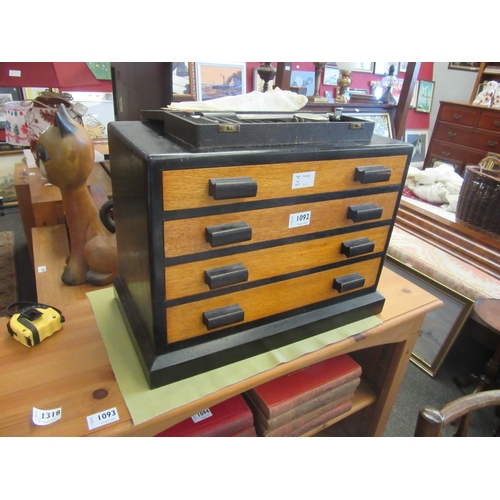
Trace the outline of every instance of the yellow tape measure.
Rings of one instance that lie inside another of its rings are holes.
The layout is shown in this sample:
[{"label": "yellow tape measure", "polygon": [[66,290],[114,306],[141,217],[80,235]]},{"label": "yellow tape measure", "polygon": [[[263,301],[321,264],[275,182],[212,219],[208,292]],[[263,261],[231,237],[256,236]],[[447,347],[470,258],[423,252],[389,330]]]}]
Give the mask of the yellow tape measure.
[{"label": "yellow tape measure", "polygon": [[8,313],[13,306],[26,305],[25,307],[14,314],[9,314],[11,317],[7,325],[8,330],[12,337],[27,347],[32,347],[60,330],[65,319],[61,312],[56,308],[44,304],[34,303],[19,302],[10,305],[7,309]]}]

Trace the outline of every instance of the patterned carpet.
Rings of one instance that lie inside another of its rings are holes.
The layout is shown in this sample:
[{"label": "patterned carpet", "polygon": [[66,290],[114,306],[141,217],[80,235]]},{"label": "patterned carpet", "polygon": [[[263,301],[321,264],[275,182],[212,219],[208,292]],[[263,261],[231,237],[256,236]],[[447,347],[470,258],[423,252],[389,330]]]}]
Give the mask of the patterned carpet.
[{"label": "patterned carpet", "polygon": [[9,305],[17,301],[16,275],[13,248],[14,250],[14,237],[13,232],[10,231],[0,232],[0,316],[7,316],[6,309]]}]

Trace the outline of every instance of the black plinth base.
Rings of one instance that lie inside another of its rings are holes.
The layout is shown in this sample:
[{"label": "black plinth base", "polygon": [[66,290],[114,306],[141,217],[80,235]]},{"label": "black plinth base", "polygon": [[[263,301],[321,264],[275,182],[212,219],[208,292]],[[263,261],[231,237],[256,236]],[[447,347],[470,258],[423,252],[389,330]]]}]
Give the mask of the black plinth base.
[{"label": "black plinth base", "polygon": [[267,352],[377,314],[382,311],[385,301],[383,295],[376,291],[338,303],[282,319],[254,326],[227,336],[210,339],[200,338],[174,344],[170,352],[159,354],[154,353],[140,324],[124,285],[119,278],[113,283],[118,305],[150,388],[153,389]]}]

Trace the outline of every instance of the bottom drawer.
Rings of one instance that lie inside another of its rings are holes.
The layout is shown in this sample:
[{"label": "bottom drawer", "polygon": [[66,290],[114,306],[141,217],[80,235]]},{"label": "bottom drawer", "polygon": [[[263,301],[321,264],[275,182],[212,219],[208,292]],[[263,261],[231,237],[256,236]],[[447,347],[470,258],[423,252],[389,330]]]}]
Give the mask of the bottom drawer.
[{"label": "bottom drawer", "polygon": [[204,335],[224,328],[257,320],[338,297],[365,288],[375,285],[382,259],[378,258],[326,271],[237,292],[230,294],[168,308],[166,312],[167,328],[167,342],[172,343]]}]

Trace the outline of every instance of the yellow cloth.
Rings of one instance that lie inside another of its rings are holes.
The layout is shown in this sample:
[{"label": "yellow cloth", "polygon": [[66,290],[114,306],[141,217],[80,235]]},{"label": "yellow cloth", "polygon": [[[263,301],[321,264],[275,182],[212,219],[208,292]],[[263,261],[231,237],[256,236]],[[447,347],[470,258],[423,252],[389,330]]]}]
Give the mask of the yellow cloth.
[{"label": "yellow cloth", "polygon": [[150,390],[129,336],[115,298],[113,288],[111,287],[91,292],[87,294],[94,312],[98,326],[105,344],[116,379],[135,425],[221,389],[286,362],[379,325],[382,321],[374,316],[321,334],[311,338],[229,365],[156,389]]}]

